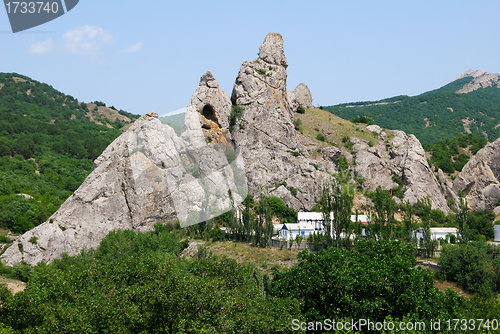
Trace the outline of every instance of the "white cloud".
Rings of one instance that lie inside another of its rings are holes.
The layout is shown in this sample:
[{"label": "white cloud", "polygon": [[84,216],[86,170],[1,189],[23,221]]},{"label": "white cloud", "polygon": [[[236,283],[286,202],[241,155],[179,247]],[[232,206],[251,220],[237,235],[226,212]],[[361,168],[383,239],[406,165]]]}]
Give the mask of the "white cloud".
[{"label": "white cloud", "polygon": [[110,33],[99,27],[85,25],[85,26],[74,28],[65,33],[62,37],[64,41],[64,48],[67,52],[91,55],[96,55],[101,48],[112,41],[113,37]]},{"label": "white cloud", "polygon": [[143,46],[143,43],[141,42],[139,42],[129,47],[122,49],[118,51],[119,54],[124,53],[130,53],[142,51],[141,50]]},{"label": "white cloud", "polygon": [[39,55],[43,55],[52,52],[54,49],[54,44],[51,38],[48,38],[46,41],[42,42],[38,42],[31,45],[30,46],[28,50],[31,54]]}]

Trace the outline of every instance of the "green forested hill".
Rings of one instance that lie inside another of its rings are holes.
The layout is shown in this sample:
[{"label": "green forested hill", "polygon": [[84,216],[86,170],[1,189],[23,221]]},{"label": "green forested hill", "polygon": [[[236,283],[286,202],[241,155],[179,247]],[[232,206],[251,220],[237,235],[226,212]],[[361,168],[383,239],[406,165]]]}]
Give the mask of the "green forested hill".
[{"label": "green forested hill", "polygon": [[[105,103],[99,102],[86,104],[69,95],[63,94],[52,87],[15,73],[0,73],[0,229],[4,228],[20,233],[30,229],[46,220],[83,181],[92,169],[93,161],[122,132],[118,129],[134,120],[137,116],[115,109],[105,108]],[[112,112],[121,116],[111,121]]]},{"label": "green forested hill", "polygon": [[402,130],[415,135],[424,144],[431,144],[437,141],[451,138],[458,135],[470,133],[485,137],[490,141],[500,138],[500,88],[492,87],[478,89],[466,94],[458,94],[454,92],[471,81],[473,77],[466,77],[455,81],[436,90],[430,91],[414,97],[404,96],[399,96],[378,101],[360,102],[324,107],[328,111],[343,118],[352,120],[358,116],[368,116],[373,118],[375,123],[385,128]]}]

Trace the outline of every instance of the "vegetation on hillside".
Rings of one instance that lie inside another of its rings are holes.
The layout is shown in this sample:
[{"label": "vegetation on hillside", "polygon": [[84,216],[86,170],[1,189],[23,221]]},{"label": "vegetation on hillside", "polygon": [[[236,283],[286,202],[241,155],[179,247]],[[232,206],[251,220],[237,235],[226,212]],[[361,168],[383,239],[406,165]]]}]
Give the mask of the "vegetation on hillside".
[{"label": "vegetation on hillside", "polygon": [[425,150],[431,153],[431,162],[437,167],[443,170],[443,172],[450,174],[456,171],[461,171],[464,165],[468,162],[469,158],[486,145],[487,141],[484,137],[470,134],[453,137],[453,138],[438,141],[433,144],[425,146]]},{"label": "vegetation on hillside", "polygon": [[478,136],[486,136],[490,142],[500,137],[500,128],[496,125],[500,124],[500,90],[496,87],[483,88],[466,94],[456,94],[455,91],[473,79],[468,77],[453,82],[439,89],[427,92],[414,97],[400,96],[378,101],[358,102],[325,107],[322,108],[342,118],[353,120],[361,116],[371,117],[374,122],[384,128],[402,130],[410,134],[414,134],[424,144],[432,144],[439,140],[445,140],[463,134],[471,133]]},{"label": "vegetation on hillside", "polygon": [[122,126],[121,122],[112,123],[102,119],[108,126],[96,124],[90,120],[89,115],[99,116],[95,110],[89,110],[87,104],[79,103],[77,99],[56,90],[52,87],[15,73],[0,73],[0,228],[7,228],[16,233],[22,233],[45,221],[79,186],[92,170],[93,161],[121,132],[117,129]]}]

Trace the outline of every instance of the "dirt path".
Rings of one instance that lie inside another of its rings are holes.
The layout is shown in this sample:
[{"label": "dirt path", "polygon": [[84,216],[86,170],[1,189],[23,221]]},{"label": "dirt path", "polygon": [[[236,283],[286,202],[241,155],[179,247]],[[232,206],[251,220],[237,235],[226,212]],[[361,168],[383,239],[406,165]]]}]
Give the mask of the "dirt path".
[{"label": "dirt path", "polygon": [[26,283],[17,280],[5,278],[6,277],[0,277],[0,284],[7,287],[13,294],[15,294],[24,290],[26,286]]}]

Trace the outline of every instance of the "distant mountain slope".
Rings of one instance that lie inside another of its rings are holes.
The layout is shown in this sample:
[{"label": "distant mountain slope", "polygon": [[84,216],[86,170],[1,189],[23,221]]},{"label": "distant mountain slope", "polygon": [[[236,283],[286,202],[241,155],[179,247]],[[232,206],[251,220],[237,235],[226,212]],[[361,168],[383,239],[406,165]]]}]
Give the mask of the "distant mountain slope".
[{"label": "distant mountain slope", "polygon": [[159,119],[163,124],[167,124],[173,128],[177,135],[181,135],[183,129],[185,117],[185,113],[181,113],[177,114],[159,117]]},{"label": "distant mountain slope", "polygon": [[48,85],[16,73],[0,73],[0,228],[6,228],[18,233],[23,232],[46,220],[83,181],[92,169],[92,163],[113,140],[120,135],[121,131],[138,116],[106,107],[103,102],[84,104],[73,97],[62,93]]},{"label": "distant mountain slope", "polygon": [[[470,133],[482,136],[492,141],[500,137],[500,89],[493,79],[499,75],[469,70],[450,83],[440,88],[414,97],[404,96],[399,96],[378,101],[360,102],[324,107],[324,109],[343,118],[352,120],[358,116],[368,116],[373,118],[376,124],[389,129],[399,129],[416,135],[423,144],[431,144],[437,141],[451,138],[458,135]],[[467,94],[457,93],[467,91]]]}]

